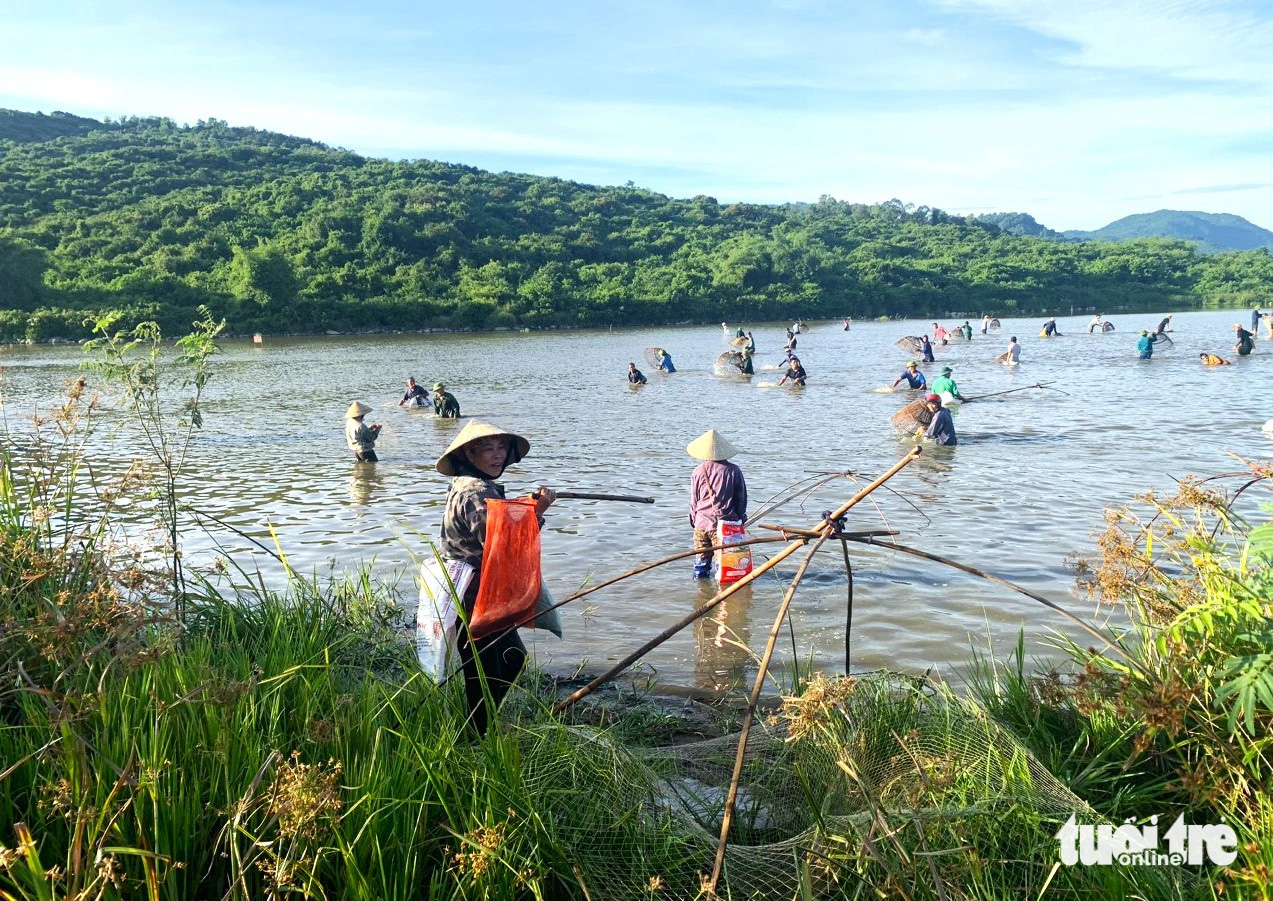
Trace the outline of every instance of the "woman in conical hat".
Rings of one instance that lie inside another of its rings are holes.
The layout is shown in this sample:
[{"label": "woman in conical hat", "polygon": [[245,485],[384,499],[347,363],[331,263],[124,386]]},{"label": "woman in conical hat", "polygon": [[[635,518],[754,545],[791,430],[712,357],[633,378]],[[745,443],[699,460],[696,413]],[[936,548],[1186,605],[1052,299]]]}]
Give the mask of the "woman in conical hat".
[{"label": "woman in conical hat", "polygon": [[357,462],[378,462],[374,449],[374,444],[381,431],[381,424],[367,425],[363,421],[366,414],[371,411],[370,407],[356,400],[348,407],[346,415],[345,434],[348,446],[353,452]]},{"label": "woman in conical hat", "polygon": [[695,468],[691,482],[690,523],[694,531],[694,548],[699,551],[694,567],[695,578],[706,578],[710,574],[717,523],[721,521],[742,521],[746,520],[747,500],[746,483],[740,467],[728,461],[739,452],[729,440],[714,429],[710,429],[689,444],[686,449],[690,456],[703,462]]},{"label": "woman in conical hat", "polygon": [[[509,465],[523,459],[531,448],[527,438],[476,418],[467,423],[435,463],[437,472],[452,477],[442,520],[440,550],[445,559],[465,562],[474,568],[474,576],[462,600],[467,620],[472,615],[479,588],[486,534],[487,498],[505,499],[505,487],[496,481]],[[526,650],[515,628],[474,640],[463,627],[457,645],[463,670],[472,727],[481,735],[487,730],[488,714],[478,662],[492,700],[497,708],[525,664]],[[557,497],[555,491],[542,486],[533,494],[541,526],[544,513]]]}]

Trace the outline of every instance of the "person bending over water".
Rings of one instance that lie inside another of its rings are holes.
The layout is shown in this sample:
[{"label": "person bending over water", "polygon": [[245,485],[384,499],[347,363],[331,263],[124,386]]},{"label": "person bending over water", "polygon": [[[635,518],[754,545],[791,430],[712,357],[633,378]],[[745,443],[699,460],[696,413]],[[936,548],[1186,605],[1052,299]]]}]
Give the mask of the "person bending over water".
[{"label": "person bending over water", "polygon": [[1229,361],[1222,358],[1217,355],[1204,352],[1198,355],[1203,365],[1212,366],[1231,365]]},{"label": "person bending over water", "polygon": [[793,385],[803,386],[806,384],[807,374],[800,362],[798,357],[792,356],[788,364],[788,369],[777,385],[781,386],[791,379]]},{"label": "person bending over water", "polygon": [[422,386],[418,385],[413,377],[409,377],[406,384],[406,391],[402,399],[398,405],[410,404],[412,406],[426,406],[428,403],[428,393]]},{"label": "person bending over water", "polygon": [[904,380],[908,383],[908,389],[920,389],[926,387],[926,377],[918,369],[918,364],[913,361],[908,363],[906,368],[896,380],[891,384],[890,388],[895,388],[898,384]]},{"label": "person bending over water", "polygon": [[1251,354],[1254,348],[1254,337],[1252,333],[1244,328],[1239,324],[1235,323],[1233,327],[1235,331],[1237,342],[1233,347],[1239,356],[1246,356]]},{"label": "person bending over water", "polygon": [[628,383],[642,385],[647,383],[647,379],[641,371],[636,367],[635,363],[630,362],[628,368],[627,377]]},{"label": "person bending over water", "polygon": [[958,444],[951,414],[943,405],[941,397],[937,394],[930,394],[925,398],[927,407],[933,416],[927,428],[923,433],[923,437],[933,441],[938,445],[951,446]]}]

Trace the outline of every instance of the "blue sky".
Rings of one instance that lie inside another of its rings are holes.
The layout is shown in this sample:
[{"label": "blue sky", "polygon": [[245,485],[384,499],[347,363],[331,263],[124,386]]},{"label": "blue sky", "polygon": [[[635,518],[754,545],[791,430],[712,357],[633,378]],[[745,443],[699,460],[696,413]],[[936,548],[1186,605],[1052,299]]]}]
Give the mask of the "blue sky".
[{"label": "blue sky", "polygon": [[184,123],[210,117],[309,137],[377,157],[436,159],[605,184],[634,183],[675,196],[709,194],[723,201],[813,201],[823,194],[863,203],[897,198],[961,213],[1022,210],[1052,228],[1094,228],[1127,214],[1167,208],[1233,212],[1273,229],[1273,4],[1265,0],[936,0],[705,2],[384,2],[241,2],[0,0],[0,106],[95,116],[166,115]]}]

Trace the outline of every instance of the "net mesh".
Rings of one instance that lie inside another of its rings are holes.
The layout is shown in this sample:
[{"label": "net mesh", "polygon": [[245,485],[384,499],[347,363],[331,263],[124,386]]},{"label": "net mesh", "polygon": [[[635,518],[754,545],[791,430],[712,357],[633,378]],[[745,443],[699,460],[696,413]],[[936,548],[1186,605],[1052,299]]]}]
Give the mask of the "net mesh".
[{"label": "net mesh", "polygon": [[928,409],[925,400],[921,398],[910,402],[891,417],[891,422],[894,427],[906,431],[914,431],[921,428],[927,428],[934,414]]},{"label": "net mesh", "polygon": [[912,336],[908,336],[898,340],[895,344],[901,349],[914,353],[920,353],[922,350],[922,340],[918,337]]},{"label": "net mesh", "polygon": [[718,374],[738,373],[744,355],[738,351],[726,351],[717,356],[714,362],[714,371]]},{"label": "net mesh", "polygon": [[[901,676],[880,674],[857,679],[815,680],[801,698],[788,700],[779,714],[756,722],[750,735],[718,897],[723,898],[780,898],[854,895],[865,878],[877,889],[893,868],[914,884],[958,878],[973,864],[1018,868],[1008,878],[1024,890],[1037,889],[1058,857],[1054,830],[1073,813],[1090,818],[1092,810],[979,707],[946,691]],[[590,898],[699,898],[703,877],[712,871],[737,744],[737,735],[669,747],[626,748],[591,727],[544,726],[525,732],[521,758],[526,788],[556,847],[568,848]]]},{"label": "net mesh", "polygon": [[647,347],[644,351],[644,356],[649,365],[656,368],[660,366],[662,355],[662,348],[656,347]]}]

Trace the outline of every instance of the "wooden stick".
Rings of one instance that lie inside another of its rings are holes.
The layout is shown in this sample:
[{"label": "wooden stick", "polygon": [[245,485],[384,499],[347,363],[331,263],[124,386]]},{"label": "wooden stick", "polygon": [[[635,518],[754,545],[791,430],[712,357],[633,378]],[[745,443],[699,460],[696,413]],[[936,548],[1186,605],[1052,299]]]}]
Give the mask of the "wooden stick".
[{"label": "wooden stick", "polygon": [[[804,544],[807,539],[797,539],[760,567],[721,591],[701,607],[681,619],[628,655],[604,673],[599,675],[553,707],[553,713],[560,713],[624,671],[634,662],[718,606],[743,587],[750,584],[770,570]],[[880,476],[861,490],[832,514],[831,519],[837,519],[847,513],[850,509],[920,455],[922,449],[917,446]]]},{"label": "wooden stick", "polygon": [[832,530],[826,527],[823,532],[808,550],[783,598],[770,631],[756,678],[743,719],[730,783],[726,799],[718,845],[710,880],[705,888],[706,897],[716,899],[716,889],[722,870],[746,753],[746,747],[751,725],[780,631],[798,586],[806,573],[813,558],[827,540]]},{"label": "wooden stick", "polygon": [[[1041,389],[1049,388],[1054,383],[1050,382],[1048,383],[1038,383],[1033,385],[1020,387],[1003,391],[980,395],[964,398],[964,402],[970,402],[976,400],[999,396],[1024,390]],[[1057,391],[1068,396],[1066,392],[1053,388],[1051,390]]]},{"label": "wooden stick", "polygon": [[654,504],[656,499],[649,497],[572,491],[561,490],[556,492],[556,498],[561,499],[572,499],[593,500],[640,503],[645,504]]}]

